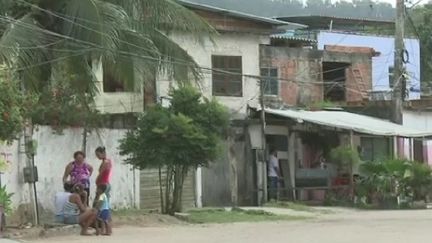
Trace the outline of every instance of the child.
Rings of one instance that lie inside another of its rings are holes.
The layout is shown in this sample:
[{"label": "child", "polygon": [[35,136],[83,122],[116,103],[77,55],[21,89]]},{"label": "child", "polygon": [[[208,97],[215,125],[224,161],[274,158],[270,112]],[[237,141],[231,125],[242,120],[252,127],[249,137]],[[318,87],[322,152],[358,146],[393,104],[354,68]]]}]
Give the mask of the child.
[{"label": "child", "polygon": [[[107,185],[99,185],[97,188],[97,193],[99,196],[99,198],[97,198],[96,208],[98,209],[98,215],[96,224],[96,233],[98,236],[100,232],[103,235],[111,235],[112,233],[112,229],[110,219],[111,221],[111,215],[109,201],[107,195],[106,196]],[[100,231],[99,226],[101,226],[101,230]]]}]

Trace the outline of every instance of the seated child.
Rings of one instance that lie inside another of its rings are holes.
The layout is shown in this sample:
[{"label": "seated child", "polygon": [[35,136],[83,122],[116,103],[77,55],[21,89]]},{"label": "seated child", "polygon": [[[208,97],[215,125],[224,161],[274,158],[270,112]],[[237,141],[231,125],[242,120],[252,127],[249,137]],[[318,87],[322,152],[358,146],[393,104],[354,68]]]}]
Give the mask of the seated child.
[{"label": "seated child", "polygon": [[[110,235],[112,234],[111,219],[110,204],[108,198],[106,194],[107,186],[105,185],[99,185],[97,188],[97,193],[99,196],[96,201],[96,207],[98,210],[97,221],[95,225],[96,225],[96,234],[99,235],[99,234],[106,235]],[[101,226],[101,229],[99,229],[99,226]]]}]

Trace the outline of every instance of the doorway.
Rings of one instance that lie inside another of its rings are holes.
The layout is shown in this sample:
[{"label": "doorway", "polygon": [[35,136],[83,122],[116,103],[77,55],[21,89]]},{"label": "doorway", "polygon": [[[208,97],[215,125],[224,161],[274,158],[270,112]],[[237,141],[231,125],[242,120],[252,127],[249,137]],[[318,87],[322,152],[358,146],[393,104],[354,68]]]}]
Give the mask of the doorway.
[{"label": "doorway", "polygon": [[335,62],[323,62],[322,65],[323,72],[324,92],[324,99],[328,101],[334,101],[338,102],[346,100],[346,70],[350,65],[349,63]]}]

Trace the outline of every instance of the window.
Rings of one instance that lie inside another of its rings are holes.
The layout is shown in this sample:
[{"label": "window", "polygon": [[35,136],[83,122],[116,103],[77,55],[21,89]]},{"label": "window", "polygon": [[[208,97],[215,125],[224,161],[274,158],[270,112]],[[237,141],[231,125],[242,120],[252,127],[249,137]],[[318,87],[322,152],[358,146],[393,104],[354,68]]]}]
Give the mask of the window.
[{"label": "window", "polygon": [[243,95],[242,90],[243,89],[242,85],[243,81],[242,76],[242,56],[212,56],[212,68],[217,70],[213,70],[212,78],[213,80],[213,95],[218,96],[233,96],[240,97]]},{"label": "window", "polygon": [[114,66],[106,63],[104,63],[103,66],[103,91],[107,93],[122,92],[133,92],[135,91],[134,82],[133,80],[129,81],[125,81],[120,79],[118,74],[116,72]]},{"label": "window", "polygon": [[382,159],[385,159],[390,157],[390,148],[389,139],[385,138],[369,137],[362,137],[361,140],[361,159],[364,161],[374,161]]},{"label": "window", "polygon": [[350,64],[349,63],[329,62],[323,62],[323,68],[324,94],[324,99],[330,101],[346,101],[346,93],[345,89],[346,79],[346,68],[348,68]]},{"label": "window", "polygon": [[388,69],[389,80],[389,84],[390,88],[393,88],[394,86],[394,67],[392,66],[391,65]]},{"label": "window", "polygon": [[279,93],[278,71],[278,69],[276,68],[261,68],[261,76],[266,78],[262,81],[264,81],[264,94],[267,95],[278,95]]}]

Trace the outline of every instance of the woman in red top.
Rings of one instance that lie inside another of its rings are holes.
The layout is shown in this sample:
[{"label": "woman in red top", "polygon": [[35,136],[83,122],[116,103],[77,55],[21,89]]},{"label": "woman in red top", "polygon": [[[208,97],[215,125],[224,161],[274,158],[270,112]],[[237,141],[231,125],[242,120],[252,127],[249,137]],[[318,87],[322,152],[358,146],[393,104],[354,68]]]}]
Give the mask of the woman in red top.
[{"label": "woman in red top", "polygon": [[[107,187],[105,194],[106,194],[109,200],[110,196],[111,187],[110,183],[112,174],[112,170],[113,164],[111,160],[106,157],[106,151],[105,147],[98,147],[95,151],[97,158],[101,160],[102,162],[99,168],[99,173],[96,179],[96,184],[97,186],[102,185],[106,185]],[[98,195],[95,197],[98,198]]]}]

